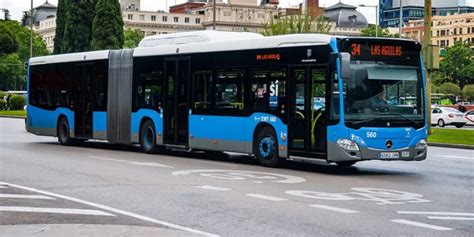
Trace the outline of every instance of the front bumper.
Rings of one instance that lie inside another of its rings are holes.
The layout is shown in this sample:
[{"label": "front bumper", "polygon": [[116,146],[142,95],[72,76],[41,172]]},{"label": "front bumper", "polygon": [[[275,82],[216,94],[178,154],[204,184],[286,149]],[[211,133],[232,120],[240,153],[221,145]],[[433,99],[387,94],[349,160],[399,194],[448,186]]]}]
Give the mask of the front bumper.
[{"label": "front bumper", "polygon": [[[395,161],[399,160],[408,161],[418,161],[425,160],[427,156],[427,147],[409,147],[400,149],[386,150],[377,149],[366,147],[360,147],[359,151],[349,151],[345,150],[336,143],[332,142],[328,142],[328,162],[354,161],[373,160]],[[381,152],[391,152],[398,153],[398,158],[381,158]]]}]

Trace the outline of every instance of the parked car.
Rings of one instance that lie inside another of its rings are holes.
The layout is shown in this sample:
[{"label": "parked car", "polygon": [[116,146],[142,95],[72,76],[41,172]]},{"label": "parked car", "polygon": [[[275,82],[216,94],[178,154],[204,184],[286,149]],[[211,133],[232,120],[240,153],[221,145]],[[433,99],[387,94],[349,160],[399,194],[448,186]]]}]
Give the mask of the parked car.
[{"label": "parked car", "polygon": [[465,114],[465,119],[467,123],[467,125],[473,125],[474,127],[474,108],[473,110],[467,111]]},{"label": "parked car", "polygon": [[465,115],[459,111],[453,108],[445,107],[434,107],[436,108],[432,108],[431,123],[431,124],[436,125],[440,127],[443,127],[447,125],[453,125],[459,128],[463,127],[466,124]]}]

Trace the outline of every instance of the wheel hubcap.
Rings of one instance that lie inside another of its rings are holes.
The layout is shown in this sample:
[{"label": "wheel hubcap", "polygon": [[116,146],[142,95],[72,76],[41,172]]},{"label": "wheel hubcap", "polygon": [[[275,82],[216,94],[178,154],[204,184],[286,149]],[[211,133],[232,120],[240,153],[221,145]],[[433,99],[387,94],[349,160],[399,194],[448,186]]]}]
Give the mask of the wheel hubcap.
[{"label": "wheel hubcap", "polygon": [[263,138],[262,138],[259,143],[259,152],[262,158],[269,158],[272,156],[275,142],[273,138],[274,137],[268,136]]}]

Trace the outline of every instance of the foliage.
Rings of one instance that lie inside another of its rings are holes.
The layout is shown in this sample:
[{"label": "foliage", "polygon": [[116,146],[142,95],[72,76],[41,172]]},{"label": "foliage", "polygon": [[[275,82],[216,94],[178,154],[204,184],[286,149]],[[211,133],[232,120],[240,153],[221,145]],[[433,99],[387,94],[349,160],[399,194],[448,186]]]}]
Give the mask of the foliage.
[{"label": "foliage", "polygon": [[472,84],[464,86],[463,91],[463,97],[465,101],[474,101],[474,84]]},{"label": "foliage", "polygon": [[23,109],[26,104],[26,98],[24,96],[18,95],[13,95],[10,99],[10,110],[23,110]]},{"label": "foliage", "polygon": [[28,26],[30,21],[29,21],[31,13],[30,15],[30,12],[32,11],[23,11],[23,15],[22,16],[21,21],[20,21],[22,26]]},{"label": "foliage", "polygon": [[16,36],[9,26],[10,25],[5,23],[9,21],[2,21],[4,20],[0,21],[0,56],[7,54],[9,54],[17,51],[19,46],[17,37]]},{"label": "foliage", "polygon": [[374,25],[369,25],[369,26],[361,31],[361,36],[365,36],[374,37],[376,36],[376,32],[378,31],[378,37],[387,38],[398,38],[399,36],[399,34],[398,33],[394,34],[391,34],[389,30],[385,28],[383,28],[379,26],[377,31],[376,28],[378,28]]},{"label": "foliage", "polygon": [[[30,53],[30,38],[31,32],[28,28],[23,26],[17,21],[0,21],[0,28],[9,30],[14,36],[18,45],[15,51],[4,55],[0,55],[0,89],[5,90],[20,90],[26,86],[25,80],[26,72],[23,65],[29,59]],[[37,34],[33,32],[33,56],[38,56],[47,55],[48,53],[46,46],[42,38]],[[1,31],[0,35],[4,32],[5,31]]]},{"label": "foliage", "polygon": [[313,17],[308,15],[292,15],[288,16],[274,18],[271,18],[270,21],[265,24],[262,34],[266,36],[279,35],[289,34],[306,33],[321,33],[325,34],[329,33],[331,27],[331,23],[321,16],[317,17]]},{"label": "foliage", "polygon": [[25,84],[24,76],[25,78],[25,72],[22,61],[20,59],[18,53],[13,53],[0,58],[0,88],[6,90],[12,90],[19,88]]},{"label": "foliage", "polygon": [[440,85],[437,90],[438,93],[448,94],[461,95],[461,90],[458,85],[455,84],[451,82],[447,82]]},{"label": "foliage", "polygon": [[0,99],[0,111],[5,110],[6,110],[6,102],[2,99]]},{"label": "foliage", "polygon": [[124,31],[125,44],[124,42],[124,48],[133,48],[137,47],[140,42],[144,37],[139,29],[131,29],[129,28]]},{"label": "foliage", "polygon": [[69,0],[69,3],[67,9],[64,33],[63,40],[61,46],[61,53],[68,53],[88,51],[91,49],[92,31],[92,23],[95,13],[95,0]]},{"label": "foliage", "polygon": [[56,17],[56,29],[54,41],[54,48],[53,52],[54,54],[58,54],[62,53],[61,48],[63,40],[66,21],[67,13],[67,11],[69,0],[59,0],[58,3]]},{"label": "foliage", "polygon": [[474,84],[474,60],[472,60],[472,55],[470,45],[465,43],[456,42],[453,46],[446,48],[446,56],[440,63],[440,71],[447,79],[447,80],[456,84],[462,89],[466,84]]},{"label": "foliage", "polygon": [[0,91],[0,100],[4,100],[4,99],[7,94],[6,92]]},{"label": "foliage", "polygon": [[118,0],[98,0],[98,1],[95,7],[95,16],[93,21],[92,32],[92,38],[91,47],[93,50],[114,49],[119,49],[123,47],[124,42],[123,21],[121,13],[121,9]]}]

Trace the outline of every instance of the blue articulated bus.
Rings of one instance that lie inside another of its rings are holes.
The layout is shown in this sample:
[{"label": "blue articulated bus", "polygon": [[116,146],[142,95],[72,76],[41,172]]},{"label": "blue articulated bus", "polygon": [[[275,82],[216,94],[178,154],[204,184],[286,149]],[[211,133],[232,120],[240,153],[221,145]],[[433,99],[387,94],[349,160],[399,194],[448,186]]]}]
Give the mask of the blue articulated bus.
[{"label": "blue articulated bus", "polygon": [[136,49],[96,51],[31,58],[28,68],[28,82],[27,131],[33,134],[58,137],[59,142],[64,145],[79,144],[89,139],[102,140],[118,144],[139,144],[145,153],[153,153],[159,150],[174,149],[244,153],[256,157],[264,166],[276,166],[284,159],[320,159],[346,167],[363,160],[395,160],[418,161],[426,158],[427,121],[425,86],[420,44],[414,41],[395,39],[341,37],[312,34],[289,35],[265,37],[258,34],[204,31],[146,37]]}]

